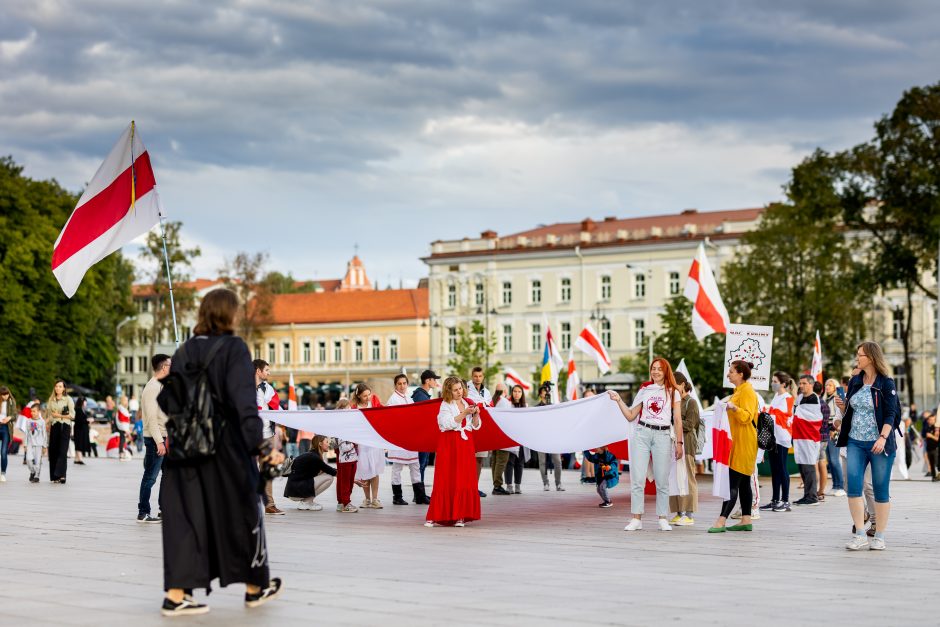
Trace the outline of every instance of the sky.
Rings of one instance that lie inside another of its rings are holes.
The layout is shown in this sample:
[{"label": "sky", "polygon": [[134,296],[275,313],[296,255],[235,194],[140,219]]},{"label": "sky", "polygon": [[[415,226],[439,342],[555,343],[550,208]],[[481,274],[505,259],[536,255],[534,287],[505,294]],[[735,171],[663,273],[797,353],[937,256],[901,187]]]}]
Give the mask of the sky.
[{"label": "sky", "polygon": [[355,247],[377,284],[413,286],[427,271],[421,260],[433,240],[475,237],[488,228],[506,234],[557,221],[755,207],[780,199],[791,168],[817,147],[837,151],[871,138],[873,121],[890,111],[906,88],[940,80],[940,3],[923,0],[836,0],[672,2],[524,0],[236,1],[6,0],[0,22],[0,154],[11,155],[32,179],[53,179],[79,193],[132,118],[149,151],[168,218],[182,221],[184,244],[202,249],[192,274],[211,278],[236,251],[269,253],[268,267],[304,279],[341,277]]}]

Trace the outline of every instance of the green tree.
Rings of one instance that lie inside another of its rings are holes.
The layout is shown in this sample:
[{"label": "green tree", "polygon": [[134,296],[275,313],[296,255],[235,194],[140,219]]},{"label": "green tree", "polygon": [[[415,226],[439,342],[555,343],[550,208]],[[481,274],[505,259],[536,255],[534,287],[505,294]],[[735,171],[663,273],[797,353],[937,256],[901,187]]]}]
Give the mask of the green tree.
[{"label": "green tree", "polygon": [[846,240],[841,222],[839,200],[827,183],[826,161],[817,153],[796,167],[786,191],[790,202],[769,205],[763,215],[759,227],[742,237],[743,253],[724,265],[721,293],[733,322],[774,326],[773,368],[795,374],[809,369],[816,330],[820,332],[825,352],[825,369],[841,373],[852,358],[855,344],[863,331],[868,294],[859,283],[865,267],[853,258],[851,245]]},{"label": "green tree", "polygon": [[500,372],[502,364],[498,361],[491,363],[490,358],[495,351],[497,343],[495,333],[491,332],[489,338],[485,337],[485,329],[483,324],[477,320],[471,321],[470,328],[458,328],[456,347],[453,358],[448,361],[447,365],[453,375],[468,379],[472,368],[478,366],[484,368],[484,375],[487,385],[491,378]]},{"label": "green tree", "polygon": [[56,377],[103,392],[113,387],[117,348],[114,330],[117,323],[133,312],[130,295],[133,273],[132,265],[118,252],[108,256],[89,269],[72,300],[65,296],[51,271],[52,245],[78,201],[78,195],[65,191],[56,181],[36,181],[24,176],[12,157],[0,158],[0,286],[0,375],[21,402],[27,399],[32,386],[43,399],[48,395]]},{"label": "green tree", "polygon": [[[165,238],[158,230],[148,233],[145,244],[140,256],[147,265],[146,275],[150,278],[154,295],[152,311],[152,326],[150,330],[150,355],[154,355],[156,344],[160,343],[161,336],[165,336],[175,342],[169,284],[167,274],[168,266],[172,284],[177,323],[183,316],[194,311],[196,306],[196,291],[192,286],[187,284],[192,278],[190,274],[192,267],[191,260],[201,255],[200,247],[184,248],[180,238],[181,221],[165,222]],[[166,246],[166,259],[164,255],[164,241]]]},{"label": "green tree", "polygon": [[318,283],[311,281],[300,282],[296,280],[290,272],[286,275],[276,271],[270,271],[264,277],[263,282],[272,294],[280,294],[303,293],[315,292],[318,288]]}]

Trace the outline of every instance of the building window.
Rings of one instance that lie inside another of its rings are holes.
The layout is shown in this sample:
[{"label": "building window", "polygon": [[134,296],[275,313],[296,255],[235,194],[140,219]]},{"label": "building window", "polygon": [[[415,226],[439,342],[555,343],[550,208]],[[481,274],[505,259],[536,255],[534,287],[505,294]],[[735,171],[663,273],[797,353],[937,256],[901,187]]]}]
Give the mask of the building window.
[{"label": "building window", "polygon": [[893,376],[896,386],[899,397],[906,389],[906,373],[903,365],[897,365],[893,367]]},{"label": "building window", "polygon": [[292,364],[291,344],[287,342],[282,344],[282,362],[285,364]]},{"label": "building window", "polygon": [[560,302],[565,303],[571,303],[571,278],[562,278],[560,282]]},{"label": "building window", "polygon": [[275,363],[276,359],[276,347],[274,342],[268,342],[268,357],[267,361],[271,364]]},{"label": "building window", "polygon": [[141,345],[146,345],[150,344],[150,332],[146,329],[138,329],[138,335],[139,341]]},{"label": "building window", "polygon": [[542,350],[542,332],[540,323],[531,324],[530,341],[530,346],[531,350],[537,352]]},{"label": "building window", "polygon": [[[637,348],[643,347],[646,343],[645,324],[645,320],[638,319],[634,321],[634,347]],[[609,345],[607,342],[605,345]]]},{"label": "building window", "polygon": [[600,282],[600,299],[608,302],[611,298],[612,290],[612,280],[610,275],[606,275],[601,277]]},{"label": "building window", "polygon": [[530,304],[541,304],[541,281],[537,279],[530,281]]},{"label": "building window", "polygon": [[317,342],[318,358],[318,363],[326,363],[327,359],[327,349],[326,342],[321,340]]},{"label": "building window", "polygon": [[503,281],[502,284],[501,302],[503,306],[508,306],[512,304],[512,283],[509,281]]},{"label": "building window", "polygon": [[342,342],[339,340],[335,340],[333,343],[333,361],[336,363],[341,363],[343,360]]},{"label": "building window", "polygon": [[560,345],[562,350],[567,350],[571,348],[571,324],[567,322],[562,322],[560,326],[561,330],[560,337]]},{"label": "building window", "polygon": [[457,292],[456,285],[450,283],[447,288],[447,306],[450,310],[456,307],[457,299]]},{"label": "building window", "polygon": [[933,324],[932,325],[932,332],[928,336],[929,338],[931,335],[934,340],[937,340],[938,336],[938,308],[936,303],[931,306]]},{"label": "building window", "polygon": [[455,353],[457,346],[457,331],[455,327],[450,327],[446,330],[448,331],[447,345],[448,353]]},{"label": "building window", "polygon": [[127,384],[125,392],[128,397],[133,397],[134,395],[134,385],[132,384]]},{"label": "building window", "polygon": [[611,322],[607,319],[603,319],[601,322],[601,340],[602,344],[606,347],[611,347]]},{"label": "building window", "polygon": [[669,272],[669,291],[670,295],[674,296],[680,294],[680,276],[679,272]]},{"label": "building window", "polygon": [[389,360],[392,362],[397,362],[399,358],[399,347],[397,338],[392,338],[388,340],[389,352]]},{"label": "building window", "polygon": [[148,370],[149,363],[148,365],[149,360],[147,356],[138,356],[138,371],[145,374]]},{"label": "building window", "polygon": [[638,273],[634,275],[634,295],[636,299],[644,299],[646,295],[646,278],[644,274]]},{"label": "building window", "polygon": [[354,340],[354,361],[359,362],[363,361],[363,340]]},{"label": "building window", "polygon": [[303,363],[308,364],[311,362],[311,343],[308,341],[304,341],[302,345],[302,359]]},{"label": "building window", "polygon": [[483,283],[475,283],[475,304],[478,306],[483,306],[485,303],[485,292]]},{"label": "building window", "polygon": [[134,364],[132,356],[124,356],[124,373],[134,373]]},{"label": "building window", "polygon": [[902,330],[904,318],[903,310],[899,309],[893,310],[892,327],[892,339],[896,340],[900,340],[902,336]]},{"label": "building window", "polygon": [[192,331],[191,327],[187,326],[183,326],[181,329],[181,338],[188,341],[192,336]]},{"label": "building window", "polygon": [[254,352],[253,350],[254,359],[261,359],[262,351],[261,344],[255,342],[254,347]]},{"label": "building window", "polygon": [[512,353],[512,324],[503,324],[502,327],[502,351],[505,353]]},{"label": "building window", "polygon": [[381,361],[381,344],[379,339],[371,339],[371,361]]}]

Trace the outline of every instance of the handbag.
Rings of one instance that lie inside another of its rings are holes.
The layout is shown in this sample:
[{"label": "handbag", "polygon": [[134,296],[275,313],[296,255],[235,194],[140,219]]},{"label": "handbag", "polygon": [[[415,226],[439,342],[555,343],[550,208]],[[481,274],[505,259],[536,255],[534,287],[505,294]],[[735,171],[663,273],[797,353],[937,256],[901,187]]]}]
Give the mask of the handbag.
[{"label": "handbag", "polygon": [[757,431],[757,439],[758,447],[762,450],[773,450],[776,446],[776,441],[774,429],[774,417],[768,412],[761,411],[758,415],[755,427]]}]

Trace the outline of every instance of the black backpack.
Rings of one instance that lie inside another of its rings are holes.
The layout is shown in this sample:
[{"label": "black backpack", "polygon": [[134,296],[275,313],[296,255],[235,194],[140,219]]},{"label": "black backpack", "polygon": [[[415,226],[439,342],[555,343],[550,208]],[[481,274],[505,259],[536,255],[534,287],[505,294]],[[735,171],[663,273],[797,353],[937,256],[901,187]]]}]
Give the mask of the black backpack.
[{"label": "black backpack", "polygon": [[775,431],[775,421],[773,415],[767,412],[761,411],[758,415],[755,426],[757,431],[757,439],[758,447],[763,450],[774,450],[776,446]]},{"label": "black backpack", "polygon": [[171,373],[162,381],[163,387],[156,401],[168,417],[166,425],[167,433],[167,460],[177,462],[193,461],[214,456],[224,422],[216,415],[213,395],[208,377],[208,367],[227,338],[223,335],[210,349],[203,363],[190,362],[186,353],[187,342],[182,345],[172,360],[183,364],[182,368]]}]

